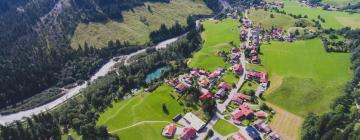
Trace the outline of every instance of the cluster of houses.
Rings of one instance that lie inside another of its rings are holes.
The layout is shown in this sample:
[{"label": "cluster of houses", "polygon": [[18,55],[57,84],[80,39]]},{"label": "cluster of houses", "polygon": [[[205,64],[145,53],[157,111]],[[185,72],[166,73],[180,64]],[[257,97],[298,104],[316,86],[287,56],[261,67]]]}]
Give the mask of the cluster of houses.
[{"label": "cluster of houses", "polygon": [[163,136],[169,138],[173,138],[177,133],[179,136],[179,140],[188,140],[195,139],[197,136],[198,132],[202,131],[205,128],[206,124],[199,118],[195,115],[193,113],[189,112],[182,117],[177,117],[173,120],[175,121],[183,126],[178,128],[174,123],[168,125],[163,128],[162,133]]},{"label": "cluster of houses", "polygon": [[274,1],[269,4],[279,7],[284,7],[284,2],[278,1]]}]

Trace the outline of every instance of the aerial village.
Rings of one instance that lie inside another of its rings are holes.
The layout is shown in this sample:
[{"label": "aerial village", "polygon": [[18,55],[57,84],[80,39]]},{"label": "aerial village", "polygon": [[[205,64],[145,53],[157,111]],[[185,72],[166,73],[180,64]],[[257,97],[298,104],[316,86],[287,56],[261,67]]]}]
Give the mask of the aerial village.
[{"label": "aerial village", "polygon": [[[257,98],[262,98],[262,94],[268,87],[270,82],[267,71],[257,71],[250,69],[246,69],[246,64],[261,64],[261,60],[259,54],[259,47],[263,40],[268,41],[272,40],[293,42],[294,38],[293,36],[285,34],[284,31],[278,28],[274,28],[270,31],[264,31],[258,26],[253,25],[248,18],[244,17],[240,20],[242,27],[239,38],[243,43],[239,46],[233,47],[230,52],[218,52],[218,56],[223,57],[228,57],[226,54],[230,54],[229,58],[230,68],[218,68],[214,71],[208,71],[201,69],[193,69],[188,73],[184,74],[172,79],[165,80],[166,83],[174,89],[178,94],[182,94],[187,91],[190,87],[197,87],[201,94],[198,99],[202,102],[209,100],[216,100],[216,113],[209,122],[204,122],[197,116],[190,112],[186,113],[184,116],[178,115],[173,119],[174,123],[163,127],[162,135],[170,139],[177,138],[181,140],[200,139],[204,139],[206,134],[213,126],[218,119],[223,119],[239,128],[240,131],[225,137],[215,133],[212,139],[251,140],[249,139],[259,140],[263,139],[270,140],[280,140],[281,138],[279,134],[271,129],[268,124],[272,117],[276,112],[263,103],[260,107],[260,100]],[[258,83],[258,87],[253,96],[249,93],[244,93],[240,90],[246,81],[252,81]],[[237,84],[231,84],[220,80],[225,72],[231,72],[238,76],[239,80]],[[278,6],[283,6],[282,2],[274,2],[273,5]]]}]

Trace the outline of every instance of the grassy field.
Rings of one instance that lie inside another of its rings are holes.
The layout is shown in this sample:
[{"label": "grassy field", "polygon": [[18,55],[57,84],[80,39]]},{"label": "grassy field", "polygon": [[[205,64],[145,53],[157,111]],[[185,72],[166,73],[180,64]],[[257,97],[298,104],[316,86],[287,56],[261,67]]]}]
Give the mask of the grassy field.
[{"label": "grassy field", "polygon": [[226,83],[231,84],[236,84],[238,82],[239,78],[238,79],[232,71],[229,71],[225,73],[221,79],[225,81]]},{"label": "grassy field", "polygon": [[213,127],[214,130],[223,136],[227,136],[229,134],[239,131],[239,129],[237,127],[222,119],[219,119],[215,124]]},{"label": "grassy field", "polygon": [[[321,23],[323,27],[328,28],[332,28],[337,29],[342,28],[348,26],[354,28],[360,28],[360,14],[351,14],[343,12],[333,11],[327,11],[323,10],[320,8],[311,8],[307,7],[302,4],[293,1],[285,0],[284,1],[286,6],[282,9],[279,10],[285,10],[286,13],[290,13],[298,15],[298,14],[307,15],[311,19],[317,19],[318,15],[325,19],[325,23]],[[336,1],[334,0],[327,0],[330,1]]]},{"label": "grassy field", "polygon": [[[284,29],[287,29],[295,25],[295,20],[291,17],[287,15],[280,14],[274,13],[276,12],[265,11],[261,9],[257,10],[253,9],[249,11],[249,17],[256,25],[260,25],[264,28],[270,30],[272,26]],[[272,13],[274,16],[274,18],[269,17]]]},{"label": "grassy field", "polygon": [[257,82],[253,81],[246,81],[242,86],[240,89],[240,92],[244,93],[247,92],[252,91],[250,90],[256,91],[259,85]]},{"label": "grassy field", "polygon": [[275,116],[273,118],[270,123],[270,127],[276,132],[280,134],[283,139],[288,140],[299,140],[301,139],[300,130],[303,120],[302,118],[296,115],[285,110],[274,105],[268,103],[276,112]]},{"label": "grassy field", "polygon": [[351,77],[351,72],[349,68],[350,64],[349,59],[351,54],[339,53],[325,53],[322,43],[318,38],[313,40],[301,41],[297,41],[293,43],[287,43],[273,42],[268,45],[263,45],[261,50],[263,54],[262,59],[265,68],[270,74],[272,83],[279,88],[274,89],[270,86],[272,93],[266,95],[266,100],[293,113],[303,117],[309,112],[321,113],[326,112],[329,108],[329,106],[333,99],[341,94],[345,84]]},{"label": "grassy field", "polygon": [[[166,139],[161,136],[161,130],[165,125],[170,123],[172,118],[183,111],[183,107],[178,103],[174,97],[176,97],[175,93],[172,93],[173,89],[166,85],[161,86],[151,93],[144,93],[123,101],[118,102],[113,104],[113,107],[109,108],[103,113],[101,114],[99,119],[96,125],[102,125],[107,126],[110,133],[117,134],[119,135],[121,139],[155,139],[153,140]],[[164,113],[162,108],[162,104],[165,104],[168,111],[168,113]]]},{"label": "grassy field", "polygon": [[360,2],[357,0],[322,0],[321,2],[325,4],[328,4],[338,8],[341,8],[347,6],[348,4],[352,4],[351,5],[358,3],[356,2]]},{"label": "grassy field", "polygon": [[[83,45],[85,41],[86,42],[91,45],[98,47],[105,47],[110,40],[114,40],[127,41],[134,44],[143,44],[149,41],[149,37],[148,36],[150,32],[159,29],[161,24],[165,24],[168,26],[172,26],[177,20],[183,25],[185,25],[187,16],[191,14],[211,14],[211,10],[204,4],[202,0],[171,0],[170,3],[165,3],[151,2],[145,3],[145,6],[136,7],[132,10],[122,12],[123,18],[123,22],[112,21],[105,23],[99,23],[79,24],[76,29],[72,38],[71,45],[73,48],[77,48],[79,44]],[[148,6],[151,7],[152,12],[148,10]],[[143,22],[139,19],[146,19],[146,22]]]},{"label": "grassy field", "polygon": [[226,67],[230,64],[225,64],[223,58],[217,55],[217,51],[229,51],[233,47],[228,42],[234,41],[235,45],[238,46],[240,42],[238,38],[240,31],[239,26],[240,28],[240,24],[237,20],[231,19],[226,19],[221,21],[209,20],[204,21],[203,23],[205,30],[202,34],[202,39],[203,37],[204,42],[203,46],[200,51],[197,52],[191,60],[189,64],[190,67],[201,68],[212,71],[219,67]]}]

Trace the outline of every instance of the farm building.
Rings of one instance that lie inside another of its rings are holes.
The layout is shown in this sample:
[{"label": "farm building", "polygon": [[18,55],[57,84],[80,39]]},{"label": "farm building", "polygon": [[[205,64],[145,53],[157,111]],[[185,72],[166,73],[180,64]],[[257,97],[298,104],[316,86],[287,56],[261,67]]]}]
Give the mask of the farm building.
[{"label": "farm building", "polygon": [[189,140],[195,137],[196,136],[196,132],[197,132],[194,128],[190,127],[186,128],[184,128],[182,134],[181,134],[179,139],[182,140]]},{"label": "farm building", "polygon": [[166,137],[171,138],[173,137],[176,131],[176,125],[174,124],[169,124],[171,125],[167,125],[164,129],[163,128],[162,135]]},{"label": "farm building", "polygon": [[202,120],[197,117],[197,116],[190,112],[188,112],[183,118],[185,119],[189,126],[193,127],[196,131],[199,131],[203,129],[206,125]]}]

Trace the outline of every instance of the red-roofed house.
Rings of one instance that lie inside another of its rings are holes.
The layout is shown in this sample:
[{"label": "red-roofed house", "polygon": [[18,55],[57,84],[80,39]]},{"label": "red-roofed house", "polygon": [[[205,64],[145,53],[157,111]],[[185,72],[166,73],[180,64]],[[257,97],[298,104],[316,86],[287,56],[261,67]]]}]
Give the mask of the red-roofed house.
[{"label": "red-roofed house", "polygon": [[241,104],[245,101],[244,100],[250,101],[251,99],[251,97],[247,95],[241,93],[237,93],[233,96],[232,101],[237,104]]},{"label": "red-roofed house", "polygon": [[231,86],[228,84],[224,82],[222,82],[218,85],[218,89],[223,89],[227,91],[231,90]]},{"label": "red-roofed house", "polygon": [[242,104],[239,109],[240,110],[237,110],[231,113],[233,120],[239,120],[244,117],[249,118],[253,116],[253,112],[246,104]]},{"label": "red-roofed house", "polygon": [[233,67],[234,74],[235,73],[239,75],[243,74],[244,69],[243,68],[241,64],[235,64]]},{"label": "red-roofed house", "polygon": [[260,110],[260,111],[255,112],[255,116],[259,118],[266,118],[267,117],[267,113],[263,111]]},{"label": "red-roofed house", "polygon": [[202,95],[198,98],[202,101],[204,101],[208,99],[211,100],[213,97],[212,93],[208,90],[206,89],[201,89]]},{"label": "red-roofed house", "polygon": [[177,86],[179,82],[178,79],[173,79],[168,81],[167,80],[168,85],[173,86],[171,87],[176,87]]},{"label": "red-roofed house", "polygon": [[255,80],[261,83],[268,83],[268,74],[265,72],[259,72],[253,71],[249,71],[247,74],[247,78],[251,80]]},{"label": "red-roofed house", "polygon": [[171,125],[167,125],[164,129],[163,128],[162,135],[166,137],[171,138],[173,137],[176,131],[176,125],[174,124],[169,124]]},{"label": "red-roofed house", "polygon": [[238,132],[233,135],[232,136],[233,140],[248,140],[239,132]]},{"label": "red-roofed house", "polygon": [[209,80],[210,79],[214,79],[218,77],[219,75],[216,71],[208,75]]},{"label": "red-roofed house", "polygon": [[175,88],[178,93],[181,93],[185,91],[185,89],[186,91],[188,87],[184,84],[183,83],[179,83],[181,84],[178,84]]},{"label": "red-roofed house", "polygon": [[184,128],[182,134],[180,136],[180,140],[189,140],[195,137],[196,135],[196,130],[195,129],[191,127],[192,128]]},{"label": "red-roofed house", "polygon": [[209,84],[209,80],[208,79],[204,79],[200,81],[200,86],[205,87],[207,87]]}]

